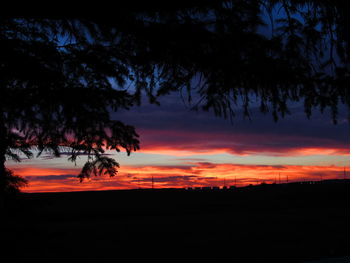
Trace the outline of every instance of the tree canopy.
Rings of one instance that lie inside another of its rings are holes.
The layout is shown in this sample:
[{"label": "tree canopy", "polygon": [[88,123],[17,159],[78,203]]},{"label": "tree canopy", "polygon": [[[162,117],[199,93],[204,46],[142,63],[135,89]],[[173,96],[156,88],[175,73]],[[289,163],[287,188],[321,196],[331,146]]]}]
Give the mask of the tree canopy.
[{"label": "tree canopy", "polygon": [[78,178],[83,179],[92,175],[106,174],[113,176],[117,173],[118,163],[104,154],[106,150],[126,150],[128,154],[139,149],[138,135],[133,127],[111,118],[111,112],[121,109],[127,109],[140,102],[141,95],[146,94],[152,103],[157,103],[157,98],[172,91],[185,92],[194,109],[209,110],[220,116],[233,117],[238,107],[242,106],[247,117],[251,105],[258,102],[262,112],[270,112],[276,120],[288,112],[288,102],[303,101],[306,114],[310,116],[314,108],[331,109],[333,121],[337,122],[338,104],[350,106],[349,79],[349,65],[350,17],[343,1],[287,0],[242,0],[200,1],[175,1],[159,5],[151,1],[142,5],[125,4],[102,17],[94,15],[90,12],[84,15],[48,16],[4,16],[0,21],[0,159],[1,189],[5,189],[7,170],[4,163],[8,157],[20,162],[20,153],[32,158],[34,148],[37,153],[49,152],[59,157],[62,151],[69,152],[69,160],[75,161],[79,154],[87,155],[88,159]]}]

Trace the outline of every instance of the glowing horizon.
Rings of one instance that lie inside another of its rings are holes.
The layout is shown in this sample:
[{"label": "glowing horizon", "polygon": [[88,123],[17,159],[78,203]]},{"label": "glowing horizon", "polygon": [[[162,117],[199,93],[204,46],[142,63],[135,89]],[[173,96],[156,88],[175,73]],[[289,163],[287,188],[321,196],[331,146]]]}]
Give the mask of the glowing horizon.
[{"label": "glowing horizon", "polygon": [[178,158],[177,164],[151,164],[121,165],[117,177],[111,178],[105,176],[99,177],[93,177],[80,183],[77,177],[80,171],[81,167],[44,167],[39,163],[37,167],[32,164],[9,165],[15,173],[24,177],[30,181],[28,187],[22,189],[23,192],[55,192],[97,190],[113,190],[147,188],[152,188],[152,179],[156,188],[182,188],[186,187],[227,186],[246,186],[250,184],[271,183],[279,183],[302,181],[316,181],[330,179],[340,179],[344,178],[344,166],[330,165],[321,165],[259,164],[225,163],[210,162],[199,158],[179,158],[177,154],[174,158]]},{"label": "glowing horizon", "polygon": [[[281,175],[282,179],[290,182],[300,180],[314,180],[343,178],[343,168],[350,166],[350,157],[349,122],[341,121],[335,126],[327,117],[317,112],[311,120],[306,118],[301,106],[291,107],[295,112],[276,123],[271,117],[260,113],[258,107],[252,109],[254,119],[250,121],[242,119],[233,124],[224,119],[216,117],[208,113],[190,111],[178,103],[178,98],[172,95],[166,98],[162,107],[147,104],[120,112],[114,118],[135,126],[140,135],[141,149],[128,156],[123,152],[119,153],[108,151],[106,153],[117,160],[121,166],[118,174],[115,178],[95,177],[80,184],[77,177],[87,157],[79,156],[76,166],[66,160],[66,154],[59,158],[49,156],[33,159],[23,159],[22,163],[7,162],[7,167],[16,173],[28,179],[30,185],[22,192],[49,192],[97,190],[151,188],[152,176],[155,187],[182,187],[223,186],[223,184],[240,186],[265,182],[272,183]],[[339,120],[346,119],[340,112]]]}]

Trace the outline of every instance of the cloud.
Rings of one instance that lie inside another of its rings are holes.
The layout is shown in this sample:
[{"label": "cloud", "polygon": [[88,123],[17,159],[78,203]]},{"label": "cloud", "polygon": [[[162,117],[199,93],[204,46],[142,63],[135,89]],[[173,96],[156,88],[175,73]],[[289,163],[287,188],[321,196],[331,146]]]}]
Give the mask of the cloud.
[{"label": "cloud", "polygon": [[161,99],[161,106],[146,104],[118,114],[115,117],[135,126],[140,135],[141,143],[141,152],[166,154],[181,157],[196,154],[213,154],[226,152],[237,155],[266,155],[275,156],[308,155],[320,154],[325,155],[350,155],[350,126],[348,122],[343,122],[348,112],[346,108],[340,105],[339,114],[340,121],[338,125],[334,125],[331,120],[331,114],[315,111],[310,120],[306,118],[302,104],[290,104],[291,114],[275,123],[271,115],[261,113],[256,105],[252,104],[251,109],[251,120],[244,119],[241,107],[237,106],[237,117],[231,122],[207,112],[199,111],[193,111],[182,103],[178,95],[173,94]]},{"label": "cloud", "polygon": [[168,165],[122,166],[117,176],[112,178],[106,176],[94,177],[80,184],[74,173],[69,173],[64,169],[44,170],[48,174],[44,175],[39,169],[36,174],[32,167],[30,171],[21,170],[29,181],[29,186],[23,190],[27,192],[50,192],[100,190],[123,189],[152,188],[152,182],[156,188],[173,188],[192,187],[215,186],[230,185],[244,186],[245,185],[263,183],[261,182],[272,183],[281,180],[281,182],[291,181],[314,180],[343,178],[343,167],[334,166],[330,165],[326,166],[290,165],[262,165],[246,164],[224,163],[216,163],[199,161],[190,163],[186,160],[182,165]]},{"label": "cloud", "polygon": [[61,168],[47,167],[40,167],[32,165],[18,165],[16,166],[8,166],[8,169],[9,168],[15,172],[15,174],[16,174],[27,177],[35,177],[40,178],[38,177],[55,176],[63,176],[70,175],[75,176],[79,173],[81,168],[65,168],[59,167]]},{"label": "cloud", "polygon": [[141,130],[141,152],[145,153],[160,154],[164,154],[178,156],[188,156],[196,154],[213,154],[228,153],[236,155],[259,155],[282,156],[327,155],[350,155],[350,142],[344,141],[338,141],[334,139],[288,135],[281,136],[273,134],[257,134],[247,133],[247,134],[223,131],[215,133],[206,131],[196,132],[168,130]]},{"label": "cloud", "polygon": [[[334,166],[298,165],[269,165],[228,163],[211,156],[226,153],[243,157],[248,159],[252,156],[280,156],[284,157],[299,156],[322,155],[326,158],[331,155],[350,155],[350,124],[341,121],[338,125],[333,125],[330,120],[330,116],[315,113],[310,120],[306,119],[302,107],[293,104],[291,115],[275,123],[270,115],[262,115],[255,106],[251,108],[252,120],[242,119],[239,108],[237,117],[232,124],[222,118],[218,118],[209,113],[191,111],[179,102],[180,100],[172,96],[161,101],[161,106],[151,105],[146,105],[126,111],[118,111],[113,117],[135,126],[140,135],[141,143],[141,153],[159,154],[164,155],[159,162],[145,155],[140,155],[144,160],[135,165],[122,163],[118,174],[115,178],[101,177],[94,177],[89,181],[81,183],[74,177],[80,172],[81,167],[69,168],[61,162],[53,163],[58,167],[49,167],[44,161],[37,165],[33,162],[27,162],[9,167],[18,174],[30,179],[30,185],[25,191],[33,192],[48,191],[68,191],[151,188],[152,176],[156,187],[212,186],[217,185],[223,185],[223,180],[228,185],[236,184],[240,186],[263,182],[271,183],[275,181],[281,176],[283,181],[290,181],[333,178],[339,178],[343,176],[343,171],[341,167]],[[203,158],[192,157],[199,154]],[[341,110],[341,118],[345,119],[344,115]],[[235,160],[240,158],[231,158]]]},{"label": "cloud", "polygon": [[63,174],[59,175],[51,175],[31,176],[26,176],[24,177],[30,181],[40,181],[38,180],[45,181],[50,181],[55,180],[53,181],[65,180],[74,178],[76,181],[77,177],[76,175],[68,174]]}]

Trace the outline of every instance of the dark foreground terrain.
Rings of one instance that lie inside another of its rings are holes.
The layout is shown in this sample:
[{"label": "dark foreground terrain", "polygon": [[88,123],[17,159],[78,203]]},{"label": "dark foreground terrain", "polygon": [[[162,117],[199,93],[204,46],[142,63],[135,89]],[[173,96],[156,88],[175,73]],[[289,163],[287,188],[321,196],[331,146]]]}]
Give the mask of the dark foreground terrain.
[{"label": "dark foreground terrain", "polygon": [[311,184],[266,185],[226,190],[188,190],[180,189],[115,191],[33,194],[22,194],[7,201],[7,211],[5,211],[5,222],[1,227],[1,241],[4,241],[2,257],[11,256],[9,262],[54,261],[125,262],[147,262],[151,259],[164,262],[175,261],[188,261],[199,262],[205,259],[215,262],[300,262],[322,258],[350,255],[350,183],[346,181]]}]

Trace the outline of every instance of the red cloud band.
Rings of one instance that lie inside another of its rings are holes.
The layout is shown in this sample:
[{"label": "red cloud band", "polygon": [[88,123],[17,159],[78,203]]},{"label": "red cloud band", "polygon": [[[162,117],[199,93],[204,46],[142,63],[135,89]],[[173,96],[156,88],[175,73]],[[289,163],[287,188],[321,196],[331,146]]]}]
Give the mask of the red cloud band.
[{"label": "red cloud band", "polygon": [[90,182],[80,183],[74,175],[78,174],[79,170],[37,169],[32,168],[14,169],[16,173],[23,175],[29,179],[29,186],[23,191],[30,192],[48,192],[71,191],[96,190],[125,189],[148,188],[154,187],[159,188],[170,188],[193,187],[233,185],[242,186],[250,184],[282,182],[287,182],[309,180],[321,180],[328,179],[343,178],[344,174],[344,167],[332,166],[308,166],[286,165],[253,165],[231,164],[218,164],[206,162],[196,162],[182,166],[144,166],[140,167],[128,166],[122,166],[120,173],[116,178],[100,177],[92,178]]}]

